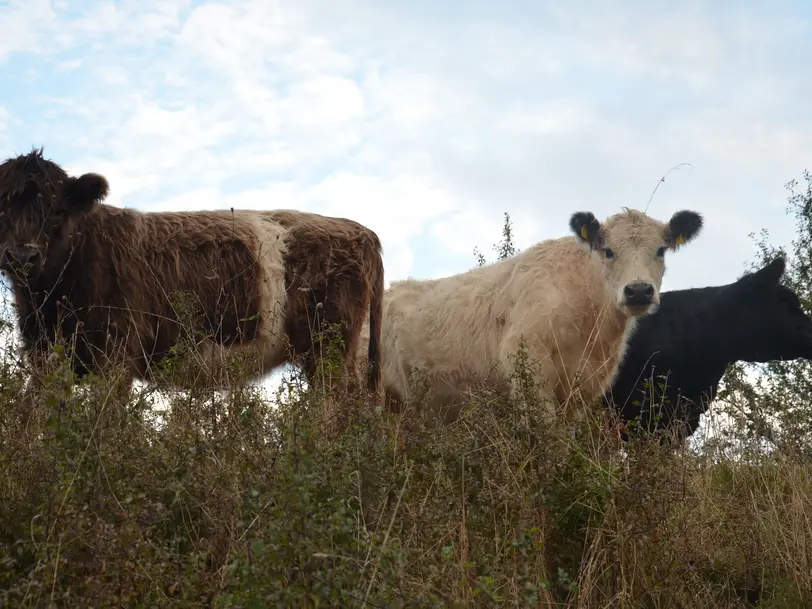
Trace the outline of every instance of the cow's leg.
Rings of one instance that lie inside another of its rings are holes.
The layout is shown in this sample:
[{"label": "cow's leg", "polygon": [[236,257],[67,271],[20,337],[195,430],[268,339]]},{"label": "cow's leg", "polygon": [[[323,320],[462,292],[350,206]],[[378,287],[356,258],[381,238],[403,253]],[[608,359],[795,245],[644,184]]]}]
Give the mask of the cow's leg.
[{"label": "cow's leg", "polygon": [[341,351],[338,371],[339,391],[350,398],[357,397],[364,388],[363,374],[366,368],[361,363],[356,356],[358,337],[358,333],[344,332],[343,340],[344,346]]},{"label": "cow's leg", "polygon": [[329,371],[328,364],[321,355],[313,350],[303,358],[302,366],[306,380],[311,387],[317,389],[316,395],[320,395],[322,399],[316,418],[316,423],[320,431],[326,438],[333,439],[338,435],[340,426],[338,424],[341,402],[341,394],[340,385],[334,375]]},{"label": "cow's leg", "polygon": [[28,356],[29,364],[28,374],[17,404],[18,413],[17,420],[21,434],[27,436],[34,430],[39,428],[38,421],[38,415],[42,413],[42,406],[46,397],[43,384],[46,373],[43,365],[44,361],[40,361],[30,355]]},{"label": "cow's leg", "polygon": [[[353,355],[354,365],[357,371],[356,377],[358,385],[368,390],[369,360],[368,348],[369,350],[370,329],[368,323],[363,322],[353,349]],[[381,360],[382,373],[381,384],[376,395],[369,392],[369,403],[375,412],[381,412],[389,407],[394,413],[401,408],[397,403],[398,399],[389,392],[385,389],[387,373],[386,362]]]},{"label": "cow's leg", "polygon": [[[333,300],[332,306],[321,307],[317,312],[321,315],[319,326],[330,331],[326,334],[322,333],[318,342],[313,351],[316,364],[324,357],[329,358],[329,366],[323,366],[325,370],[329,369],[330,386],[325,394],[325,414],[330,430],[329,435],[336,435],[345,429],[350,417],[350,409],[354,408],[360,398],[365,405],[371,400],[366,389],[365,373],[368,366],[361,364],[368,359],[358,357],[359,345],[367,309],[357,304],[364,301],[362,295],[352,293],[356,288],[351,278],[342,278],[333,281],[326,299]],[[334,336],[340,340],[333,341]]]},{"label": "cow's leg", "polygon": [[105,407],[112,405],[126,408],[132,398],[132,391],[133,381],[136,375],[144,378],[146,371],[145,358],[138,356],[142,353],[134,349],[129,341],[123,337],[115,334],[109,337],[104,352],[95,353],[93,368],[101,383],[100,397],[106,402]]},{"label": "cow's leg", "polygon": [[[37,345],[25,355],[25,362],[23,370],[29,374],[21,396],[21,405],[25,408],[29,415],[40,408],[43,402],[53,390],[53,386],[60,376],[56,374],[57,367],[65,363],[51,356],[50,345],[44,342]],[[48,385],[48,377],[53,378]]]},{"label": "cow's leg", "polygon": [[[54,406],[53,399],[57,400],[56,408],[60,414],[72,398],[72,385],[70,376],[54,373],[61,362],[55,362],[46,350],[36,348],[26,354],[26,364],[23,370],[27,375],[16,405],[16,415],[14,419],[18,434],[30,443],[39,441],[42,437],[42,432]],[[73,371],[67,370],[68,375]]]},{"label": "cow's leg", "polygon": [[106,387],[105,398],[112,404],[119,405],[125,407],[131,402],[133,395],[134,372],[128,367],[120,365],[114,367],[109,374],[105,376],[105,389]]}]

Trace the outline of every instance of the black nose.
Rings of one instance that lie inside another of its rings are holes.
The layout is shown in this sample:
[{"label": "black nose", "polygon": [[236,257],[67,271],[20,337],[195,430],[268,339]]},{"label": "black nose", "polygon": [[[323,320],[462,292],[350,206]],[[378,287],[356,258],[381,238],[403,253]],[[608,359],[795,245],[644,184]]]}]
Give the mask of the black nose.
[{"label": "black nose", "polygon": [[31,263],[35,261],[41,257],[41,253],[38,249],[30,248],[24,248],[26,249],[11,250],[10,253],[15,259],[22,263]]},{"label": "black nose", "polygon": [[11,247],[4,250],[2,255],[4,259],[17,265],[23,266],[29,264],[36,265],[42,262],[43,256],[42,252],[39,248],[27,246],[29,247],[22,246],[24,247]]},{"label": "black nose", "polygon": [[632,306],[637,306],[651,304],[654,293],[654,289],[652,285],[644,282],[637,282],[625,286],[624,291],[624,295],[626,300],[626,304]]}]

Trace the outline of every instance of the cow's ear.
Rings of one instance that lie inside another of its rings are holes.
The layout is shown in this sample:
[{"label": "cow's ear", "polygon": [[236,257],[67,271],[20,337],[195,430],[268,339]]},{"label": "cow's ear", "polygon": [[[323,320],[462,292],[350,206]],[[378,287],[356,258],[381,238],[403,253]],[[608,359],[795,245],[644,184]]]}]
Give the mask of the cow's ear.
[{"label": "cow's ear", "polygon": [[675,250],[681,246],[689,242],[697,236],[701,230],[703,225],[703,219],[701,215],[695,212],[686,210],[682,210],[674,214],[669,222],[666,232],[666,241],[670,249]]},{"label": "cow's ear", "polygon": [[761,281],[770,285],[777,284],[780,280],[784,273],[786,264],[783,256],[779,256],[757,271],[756,274]]},{"label": "cow's ear", "polygon": [[601,229],[601,225],[592,212],[576,212],[571,216],[569,225],[578,240],[589,245],[593,250],[600,246],[602,240]]},{"label": "cow's ear", "polygon": [[67,200],[68,211],[81,213],[88,211],[96,204],[102,201],[107,195],[109,191],[109,186],[108,182],[104,176],[94,173],[87,173],[75,178],[68,178],[65,188],[65,193]]}]

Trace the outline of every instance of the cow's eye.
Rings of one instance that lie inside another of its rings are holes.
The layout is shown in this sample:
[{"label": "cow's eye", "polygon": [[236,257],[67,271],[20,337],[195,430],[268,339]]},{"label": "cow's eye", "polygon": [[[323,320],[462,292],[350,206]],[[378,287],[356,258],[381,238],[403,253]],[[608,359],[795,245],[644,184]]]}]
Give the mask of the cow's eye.
[{"label": "cow's eye", "polygon": [[614,258],[615,255],[613,251],[609,248],[604,248],[604,252],[606,259],[610,259]]},{"label": "cow's eye", "polygon": [[665,253],[665,247],[660,247],[657,251],[657,257],[664,257]]}]

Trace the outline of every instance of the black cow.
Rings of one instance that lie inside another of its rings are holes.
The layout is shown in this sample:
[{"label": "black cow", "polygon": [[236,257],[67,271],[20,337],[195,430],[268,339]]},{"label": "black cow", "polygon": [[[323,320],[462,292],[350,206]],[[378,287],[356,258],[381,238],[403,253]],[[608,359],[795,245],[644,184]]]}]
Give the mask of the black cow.
[{"label": "black cow", "polygon": [[628,349],[612,387],[604,396],[604,405],[617,410],[623,422],[627,423],[640,415],[639,426],[650,431],[672,428],[676,422],[685,426],[682,430],[688,437],[697,429],[701,415],[716,396],[719,383],[729,364],[740,361],[765,363],[774,360],[812,359],[812,319],[803,312],[797,294],[778,283],[785,270],[785,259],[778,257],[756,272],[747,274],[729,285],[662,292],[660,306],[655,313],[639,319],[628,344]]}]

